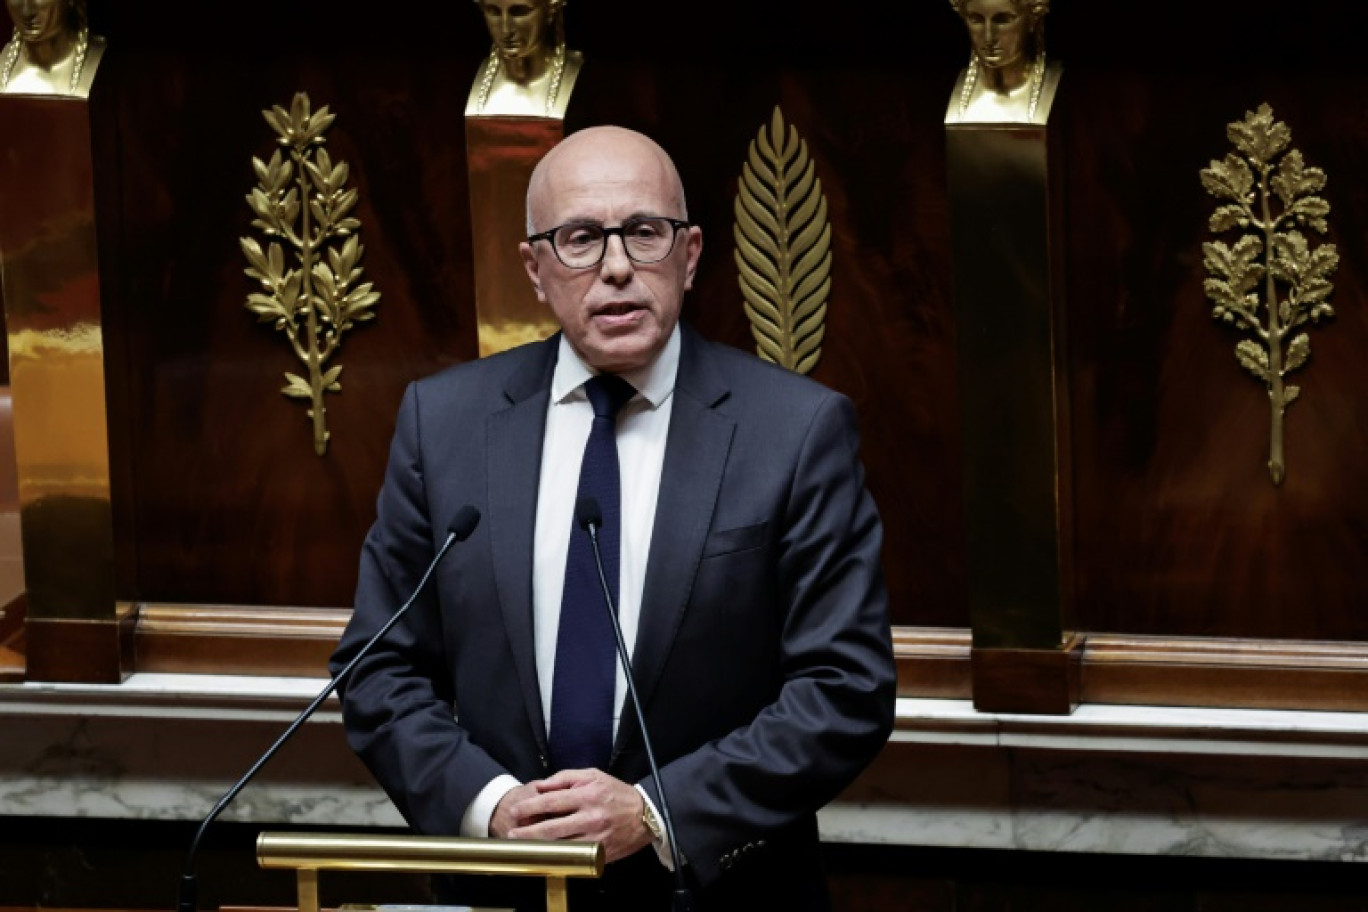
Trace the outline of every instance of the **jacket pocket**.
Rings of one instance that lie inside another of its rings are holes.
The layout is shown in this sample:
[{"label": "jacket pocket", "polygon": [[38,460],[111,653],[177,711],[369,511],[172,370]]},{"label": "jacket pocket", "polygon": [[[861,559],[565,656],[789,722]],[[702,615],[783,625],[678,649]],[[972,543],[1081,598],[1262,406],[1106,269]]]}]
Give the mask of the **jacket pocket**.
[{"label": "jacket pocket", "polygon": [[702,555],[703,559],[754,549],[762,546],[766,543],[768,523],[763,521],[755,524],[714,532],[708,538]]}]

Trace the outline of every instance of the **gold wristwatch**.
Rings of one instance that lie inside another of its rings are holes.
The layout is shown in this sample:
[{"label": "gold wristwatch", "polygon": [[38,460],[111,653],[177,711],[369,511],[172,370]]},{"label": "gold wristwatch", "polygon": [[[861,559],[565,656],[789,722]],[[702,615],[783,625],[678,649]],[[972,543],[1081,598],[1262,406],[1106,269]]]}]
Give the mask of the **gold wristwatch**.
[{"label": "gold wristwatch", "polygon": [[663,830],[660,822],[649,801],[643,796],[643,807],[641,817],[641,821],[650,833],[653,841],[658,842],[663,839]]}]

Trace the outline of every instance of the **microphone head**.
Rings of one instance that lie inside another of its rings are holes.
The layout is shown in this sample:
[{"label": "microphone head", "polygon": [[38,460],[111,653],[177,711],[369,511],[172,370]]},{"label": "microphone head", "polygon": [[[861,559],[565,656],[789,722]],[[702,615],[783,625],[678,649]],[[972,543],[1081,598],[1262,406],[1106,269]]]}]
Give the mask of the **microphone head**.
[{"label": "microphone head", "polygon": [[459,510],[453,519],[449,527],[449,531],[454,537],[457,542],[462,542],[472,533],[479,523],[481,516],[480,511],[471,505],[466,505]]},{"label": "microphone head", "polygon": [[581,528],[588,530],[592,526],[596,528],[601,527],[603,522],[601,508],[596,498],[592,496],[582,496],[577,499],[575,510],[576,519]]}]

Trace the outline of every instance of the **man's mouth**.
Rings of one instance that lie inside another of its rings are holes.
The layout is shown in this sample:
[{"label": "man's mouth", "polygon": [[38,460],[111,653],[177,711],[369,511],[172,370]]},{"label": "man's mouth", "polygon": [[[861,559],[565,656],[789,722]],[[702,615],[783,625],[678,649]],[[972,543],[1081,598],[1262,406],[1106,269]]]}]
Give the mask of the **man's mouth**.
[{"label": "man's mouth", "polygon": [[593,314],[596,316],[620,316],[628,314],[641,309],[641,305],[630,303],[616,303],[606,305],[596,309]]}]

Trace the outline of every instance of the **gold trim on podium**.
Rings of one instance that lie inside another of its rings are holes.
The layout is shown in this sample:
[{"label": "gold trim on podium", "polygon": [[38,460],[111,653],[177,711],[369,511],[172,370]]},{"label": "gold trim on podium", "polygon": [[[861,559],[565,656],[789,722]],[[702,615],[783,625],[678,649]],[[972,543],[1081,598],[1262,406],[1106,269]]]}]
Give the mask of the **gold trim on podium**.
[{"label": "gold trim on podium", "polygon": [[257,859],[262,868],[294,868],[298,873],[299,912],[318,912],[318,871],[337,870],[402,873],[447,873],[534,876],[547,878],[547,912],[567,912],[567,877],[601,877],[606,861],[602,844],[588,842],[481,839],[476,838],[262,832],[257,839]]}]

